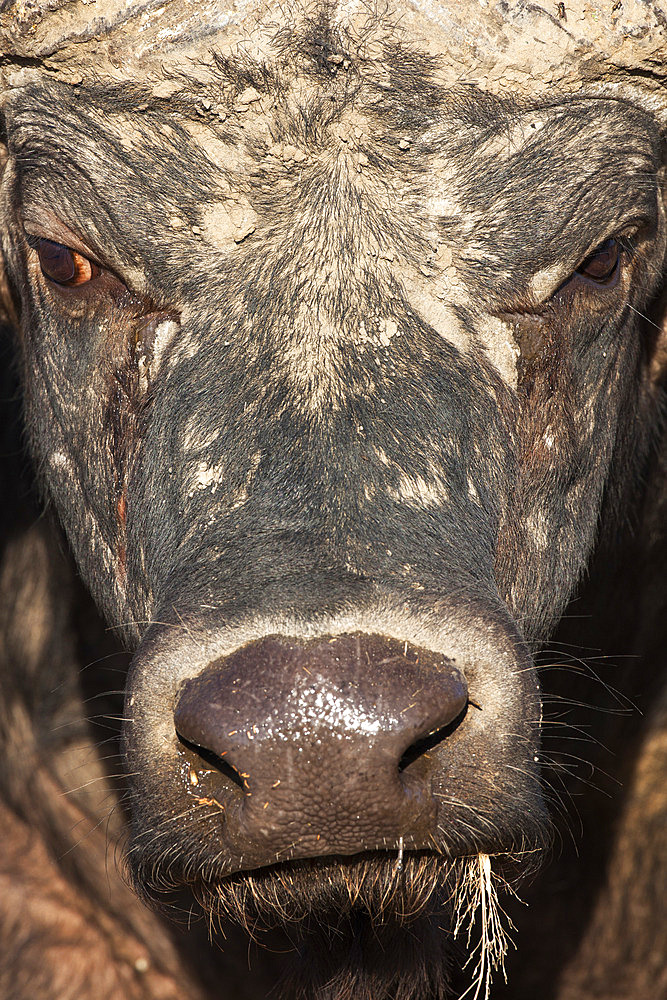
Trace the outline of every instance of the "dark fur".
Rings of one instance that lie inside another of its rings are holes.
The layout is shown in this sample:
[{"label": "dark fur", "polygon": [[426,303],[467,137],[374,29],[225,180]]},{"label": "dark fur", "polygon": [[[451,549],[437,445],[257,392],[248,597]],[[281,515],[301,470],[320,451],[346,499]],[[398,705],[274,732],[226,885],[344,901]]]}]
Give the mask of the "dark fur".
[{"label": "dark fur", "polygon": [[[2,193],[3,245],[26,418],[37,476],[58,512],[85,580],[108,619],[133,650],[123,738],[128,817],[112,812],[112,843],[130,833],[129,856],[135,888],[174,913],[198,902],[212,925],[232,934],[224,971],[143,907],[111,874],[108,900],[103,885],[104,804],[87,787],[118,797],[116,742],[104,774],[104,743],[85,724],[88,677],[97,675],[97,634],[71,613],[85,599],[71,582],[47,525],[15,499],[34,476],[7,462],[2,636],[4,787],[9,839],[3,933],[19,942],[5,962],[3,997],[213,996],[223,974],[230,996],[264,996],[282,960],[259,958],[251,975],[237,972],[230,917],[278,949],[294,946],[287,995],[320,1000],[426,1000],[456,988],[465,959],[450,927],[464,858],[491,853],[505,878],[531,868],[550,836],[542,796],[563,808],[549,723],[540,749],[536,672],[527,650],[540,651],[571,597],[604,528],[591,579],[592,624],[566,639],[613,653],[637,652],[626,697],[636,699],[640,684],[659,699],[660,655],[651,649],[664,606],[661,452],[663,389],[657,370],[665,241],[659,189],[660,139],[651,115],[619,100],[567,99],[534,108],[436,84],[433,59],[399,44],[386,24],[382,63],[361,60],[367,36],[340,37],[324,14],[278,35],[270,66],[218,54],[216,86],[190,81],[167,105],[138,86],[69,88],[50,81],[16,93],[6,111],[10,157]],[[403,615],[430,637],[448,626],[471,692],[466,718],[407,768],[424,769],[438,802],[427,844],[407,830],[405,869],[396,868],[396,845],[358,832],[358,858],[311,857],[277,838],[251,872],[225,836],[218,798],[231,810],[239,795],[229,778],[193,801],[181,787],[182,745],[156,753],[151,739],[172,712],[179,686],[274,619],[304,632],[362,612],[373,601],[378,605],[378,632]],[[659,891],[649,918],[638,912],[650,895],[660,823],[652,820],[641,855],[635,850],[651,779],[639,763],[634,785],[609,813],[619,838],[605,838],[587,881],[565,851],[560,866],[573,881],[570,898],[537,897],[535,922],[552,951],[514,973],[511,995],[660,997]],[[105,269],[96,284],[68,293],[44,282],[24,231],[86,249]],[[442,281],[437,245],[451,249],[467,297],[452,304],[451,323],[469,343],[464,351],[430,323],[415,304],[414,281]],[[623,242],[623,274],[617,287],[592,287],[574,273],[594,247],[616,233]],[[254,229],[227,247],[205,213],[229,191],[253,215]],[[521,350],[516,387],[493,361],[495,320],[501,317]],[[631,738],[657,761],[662,716],[658,708],[644,734],[628,719],[606,742]],[[428,206],[434,184],[451,165],[444,192],[466,210],[439,215]],[[575,901],[589,919],[580,953],[561,923]],[[533,114],[547,123],[504,157],[501,142]],[[30,875],[39,866],[55,900],[68,890],[59,925]],[[530,280],[560,262],[563,283],[542,299]],[[248,86],[268,103],[257,114],[237,109]],[[613,948],[626,920],[635,920],[636,949]],[[83,937],[108,981],[74,955]],[[54,940],[57,925],[68,929],[42,968],[34,953]],[[632,595],[620,588],[630,565],[637,577]],[[361,136],[339,137],[350,121],[362,121]],[[489,734],[477,730],[475,711],[487,712]],[[291,87],[300,80],[311,89],[295,103]],[[568,674],[565,697],[581,698]],[[36,839],[21,857],[28,826]]]}]

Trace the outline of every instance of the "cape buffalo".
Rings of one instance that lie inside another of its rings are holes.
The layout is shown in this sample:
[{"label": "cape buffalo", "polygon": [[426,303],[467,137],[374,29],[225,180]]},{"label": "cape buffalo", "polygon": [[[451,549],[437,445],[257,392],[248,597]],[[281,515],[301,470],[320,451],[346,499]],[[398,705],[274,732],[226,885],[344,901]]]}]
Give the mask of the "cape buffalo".
[{"label": "cape buffalo", "polygon": [[[0,864],[1,997],[21,1000],[285,997],[319,1000],[422,1000],[451,997],[654,1000],[666,995],[665,732],[667,702],[660,686],[665,634],[665,342],[667,16],[661,2],[511,4],[484,0],[222,2],[218,0],[5,0],[0,6],[0,222],[4,332],[0,641],[3,853]],[[111,631],[105,632],[71,566],[54,511],[84,582]],[[506,988],[502,971],[515,922],[521,931]],[[531,883],[546,854],[553,864]],[[529,898],[527,916],[511,893]]]}]

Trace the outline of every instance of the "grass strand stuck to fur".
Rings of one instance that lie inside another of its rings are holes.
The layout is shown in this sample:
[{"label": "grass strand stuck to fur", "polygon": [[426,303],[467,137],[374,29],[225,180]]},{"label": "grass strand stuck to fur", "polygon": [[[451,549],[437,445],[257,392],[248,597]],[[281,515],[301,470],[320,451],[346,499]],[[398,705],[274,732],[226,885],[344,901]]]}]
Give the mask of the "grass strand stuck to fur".
[{"label": "grass strand stuck to fur", "polygon": [[[497,883],[501,882],[503,888],[509,889],[507,883],[493,872],[489,855],[481,853],[466,861],[457,893],[454,915],[454,937],[458,937],[467,928],[466,943],[471,955],[463,968],[468,968],[477,955],[472,984],[459,996],[458,1000],[469,997],[473,1000],[489,1000],[493,973],[500,969],[506,982],[505,961],[510,945],[516,947],[510,933],[516,929],[512,921],[499,904]],[[477,925],[481,925],[479,942],[473,948],[472,943]]]}]

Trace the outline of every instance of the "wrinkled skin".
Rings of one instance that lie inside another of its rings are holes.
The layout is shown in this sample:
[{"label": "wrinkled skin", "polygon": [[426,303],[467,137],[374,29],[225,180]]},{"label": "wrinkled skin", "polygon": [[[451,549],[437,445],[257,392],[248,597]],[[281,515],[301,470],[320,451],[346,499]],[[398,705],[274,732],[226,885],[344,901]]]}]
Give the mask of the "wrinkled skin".
[{"label": "wrinkled skin", "polygon": [[[440,61],[387,17],[369,20],[373,54],[362,57],[362,37],[331,27],[325,10],[271,36],[260,57],[217,39],[215,65],[202,82],[192,69],[168,101],[141,84],[70,86],[48,78],[16,89],[5,105],[9,155],[2,182],[3,245],[19,336],[27,424],[36,461],[92,594],[134,653],[127,686],[122,743],[130,792],[130,867],[140,892],[186,887],[210,913],[226,912],[250,927],[285,923],[304,940],[296,988],[309,997],[328,978],[339,985],[323,996],[441,996],[458,956],[445,931],[462,859],[491,855],[497,872],[513,877],[551,838],[539,775],[541,705],[533,654],[558,620],[592,553],[600,517],[610,533],[648,459],[660,401],[652,368],[659,337],[641,321],[661,290],[666,244],[659,120],[631,101],[593,94],[521,100],[443,83]],[[329,926],[341,937],[336,946],[318,936]]]}]

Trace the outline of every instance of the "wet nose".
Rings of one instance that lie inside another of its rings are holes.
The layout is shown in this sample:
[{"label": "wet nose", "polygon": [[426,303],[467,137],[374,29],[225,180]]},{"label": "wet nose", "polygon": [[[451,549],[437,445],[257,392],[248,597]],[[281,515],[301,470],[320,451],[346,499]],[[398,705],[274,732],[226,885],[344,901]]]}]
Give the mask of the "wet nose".
[{"label": "wet nose", "polygon": [[217,769],[226,799],[226,836],[269,864],[287,850],[293,856],[333,853],[347,854],[389,846],[405,836],[413,846],[426,846],[433,833],[436,812],[427,772],[404,766],[405,761],[419,756],[421,742],[456,721],[467,705],[467,687],[461,672],[443,655],[383,636],[362,634],[303,641],[275,635],[255,641],[208,665],[200,675],[182,684],[175,711],[176,734],[205,759],[207,768]]}]

